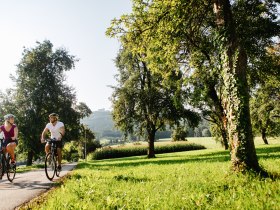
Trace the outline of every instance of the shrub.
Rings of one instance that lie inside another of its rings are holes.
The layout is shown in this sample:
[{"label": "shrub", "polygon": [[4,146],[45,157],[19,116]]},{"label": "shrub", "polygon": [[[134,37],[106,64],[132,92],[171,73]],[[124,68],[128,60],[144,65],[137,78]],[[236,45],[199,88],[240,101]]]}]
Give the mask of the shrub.
[{"label": "shrub", "polygon": [[[147,146],[132,146],[128,147],[119,147],[117,148],[107,147],[97,150],[89,156],[94,160],[106,159],[113,158],[117,158],[134,156],[147,155]],[[204,146],[192,143],[182,142],[177,142],[179,143],[175,143],[159,146],[155,146],[155,153],[157,154],[166,153],[177,152],[193,150],[206,149]]]},{"label": "shrub", "polygon": [[185,141],[187,136],[188,132],[183,129],[182,127],[180,127],[176,128],[175,130],[173,130],[172,134],[171,138],[172,136],[172,141]]},{"label": "shrub", "polygon": [[100,141],[93,139],[95,140],[92,140],[88,141],[86,146],[87,148],[87,153],[94,152],[97,148],[101,148],[102,147],[100,143]]},{"label": "shrub", "polygon": [[74,141],[69,142],[65,143],[65,146],[64,144],[62,155],[63,155],[63,159],[66,159],[68,161],[77,161],[79,156],[78,151],[78,142]]}]

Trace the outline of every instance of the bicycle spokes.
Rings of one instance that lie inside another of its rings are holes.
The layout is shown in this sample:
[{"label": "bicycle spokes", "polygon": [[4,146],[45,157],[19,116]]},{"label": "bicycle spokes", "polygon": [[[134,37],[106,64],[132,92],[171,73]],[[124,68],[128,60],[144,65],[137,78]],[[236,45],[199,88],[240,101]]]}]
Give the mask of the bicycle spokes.
[{"label": "bicycle spokes", "polygon": [[12,182],[15,177],[16,171],[16,165],[11,163],[11,159],[10,156],[8,156],[7,163],[6,167],[7,177],[10,182]]},{"label": "bicycle spokes", "polygon": [[45,161],[45,172],[48,179],[51,180],[54,178],[56,166],[55,158],[53,157],[51,153],[50,153],[48,154],[47,155]]},{"label": "bicycle spokes", "polygon": [[[57,167],[56,168],[56,175],[58,178],[61,171],[61,167],[60,169]],[[58,166],[58,157],[56,156],[55,160],[56,158],[56,163],[57,165],[56,166]]]}]

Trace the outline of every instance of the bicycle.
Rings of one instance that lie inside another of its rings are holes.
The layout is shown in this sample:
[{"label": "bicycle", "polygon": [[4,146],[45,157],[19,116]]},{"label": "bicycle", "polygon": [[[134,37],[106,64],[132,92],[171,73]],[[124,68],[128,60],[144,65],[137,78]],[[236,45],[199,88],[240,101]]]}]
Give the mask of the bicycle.
[{"label": "bicycle", "polygon": [[57,140],[55,139],[45,139],[45,143],[46,142],[50,143],[51,147],[51,149],[49,153],[45,155],[45,172],[47,177],[51,182],[55,175],[58,177],[59,177],[60,171],[57,167],[58,165],[58,161],[57,146],[56,144]]},{"label": "bicycle", "polygon": [[1,140],[0,147],[0,178],[1,180],[4,175],[6,172],[8,180],[11,182],[14,180],[16,173],[16,166],[15,164],[11,164],[11,157],[9,153],[5,153],[4,151],[3,144],[3,140],[5,139],[0,139]]}]

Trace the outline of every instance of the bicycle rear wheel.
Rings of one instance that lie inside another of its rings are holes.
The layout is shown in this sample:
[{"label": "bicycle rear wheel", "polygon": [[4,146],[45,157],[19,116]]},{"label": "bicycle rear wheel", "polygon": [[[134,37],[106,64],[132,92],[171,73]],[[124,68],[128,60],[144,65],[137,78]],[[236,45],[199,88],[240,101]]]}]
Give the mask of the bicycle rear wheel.
[{"label": "bicycle rear wheel", "polygon": [[16,166],[15,164],[11,164],[11,159],[10,154],[7,159],[7,177],[10,182],[12,182],[15,177],[16,173]]},{"label": "bicycle rear wheel", "polygon": [[56,164],[55,160],[51,153],[49,153],[46,155],[45,162],[45,172],[47,177],[51,182],[52,180],[53,179],[55,174]]}]

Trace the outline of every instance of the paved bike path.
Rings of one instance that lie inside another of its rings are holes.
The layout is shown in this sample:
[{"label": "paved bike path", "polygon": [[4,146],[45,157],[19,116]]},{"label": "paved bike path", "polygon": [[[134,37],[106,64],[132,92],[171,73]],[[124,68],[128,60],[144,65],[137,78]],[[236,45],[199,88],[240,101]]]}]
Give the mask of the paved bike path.
[{"label": "paved bike path", "polygon": [[40,169],[23,173],[16,174],[15,178],[12,183],[9,182],[6,175],[3,176],[2,180],[0,180],[0,210],[12,210],[24,203],[30,200],[46,191],[52,187],[52,183],[56,181],[61,177],[65,175],[70,171],[74,169],[77,163],[71,163],[62,165],[62,170],[60,173],[60,177],[54,177],[53,181],[49,181],[46,176],[44,169]]}]

